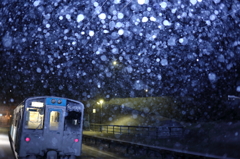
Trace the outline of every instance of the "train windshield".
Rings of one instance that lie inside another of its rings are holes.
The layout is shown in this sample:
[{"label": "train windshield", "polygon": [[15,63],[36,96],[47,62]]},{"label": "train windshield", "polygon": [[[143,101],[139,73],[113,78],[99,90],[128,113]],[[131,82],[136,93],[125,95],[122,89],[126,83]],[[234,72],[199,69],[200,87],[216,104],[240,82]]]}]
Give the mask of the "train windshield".
[{"label": "train windshield", "polygon": [[81,125],[80,126],[81,120],[80,122],[81,116],[81,106],[77,103],[69,101],[68,102],[68,103],[66,111],[65,118],[64,128],[65,130],[76,131],[74,130],[78,131],[79,130]]},{"label": "train windshield", "polygon": [[68,111],[65,117],[65,130],[78,130],[80,129],[80,125],[81,113],[76,111]]},{"label": "train windshield", "polygon": [[51,111],[50,116],[50,120],[49,127],[50,125],[50,130],[58,130],[59,128],[59,119],[60,113],[57,111]]},{"label": "train windshield", "polygon": [[26,109],[26,115],[25,128],[28,129],[43,129],[44,112],[44,102],[36,101],[32,101],[28,103]]}]

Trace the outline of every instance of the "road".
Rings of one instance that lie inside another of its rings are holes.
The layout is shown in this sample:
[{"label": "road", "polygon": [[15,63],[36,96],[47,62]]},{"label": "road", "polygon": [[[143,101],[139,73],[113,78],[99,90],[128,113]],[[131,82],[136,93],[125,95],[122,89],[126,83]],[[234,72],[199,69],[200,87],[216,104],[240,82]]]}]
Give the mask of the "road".
[{"label": "road", "polygon": [[[108,158],[115,159],[113,158],[120,159],[124,159],[124,157],[119,156],[113,153],[105,151],[101,151],[96,148],[88,146],[83,144],[82,147],[82,154],[79,158],[78,156],[77,159],[110,159]],[[0,159],[15,159],[13,154],[11,148],[8,136],[8,129],[6,128],[0,128]]]}]

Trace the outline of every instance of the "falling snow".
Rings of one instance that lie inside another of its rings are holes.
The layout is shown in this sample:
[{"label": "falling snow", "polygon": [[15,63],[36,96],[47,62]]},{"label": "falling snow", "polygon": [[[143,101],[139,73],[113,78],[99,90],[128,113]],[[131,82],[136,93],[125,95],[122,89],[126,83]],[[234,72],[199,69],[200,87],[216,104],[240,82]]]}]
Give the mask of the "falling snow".
[{"label": "falling snow", "polygon": [[163,66],[167,66],[168,64],[168,63],[167,59],[162,59],[161,62],[162,67]]},{"label": "falling snow", "polygon": [[[84,20],[84,15],[83,14],[79,14],[77,17],[77,21],[78,23]],[[61,19],[62,21],[62,18],[58,18]]]},{"label": "falling snow", "polygon": [[102,13],[98,15],[99,18],[103,20],[106,19],[106,14]]},{"label": "falling snow", "polygon": [[236,91],[239,92],[240,92],[240,86],[237,86]]},{"label": "falling snow", "polygon": [[214,80],[215,82],[217,77],[215,73],[209,73],[208,76],[209,80],[214,82]]},{"label": "falling snow", "polygon": [[4,37],[3,35],[2,42],[5,48],[6,47],[11,47],[12,45],[12,37],[8,34],[10,33],[6,33]]},{"label": "falling snow", "polygon": [[164,20],[163,23],[163,25],[167,26],[171,26],[171,24],[168,20]]},{"label": "falling snow", "polygon": [[92,36],[90,37],[94,36],[94,31],[90,30],[89,32],[89,36]]},{"label": "falling snow", "polygon": [[167,3],[165,2],[161,2],[160,5],[164,10],[167,6]]},{"label": "falling snow", "polygon": [[32,4],[36,7],[39,6],[39,5],[41,1],[39,0],[36,1]]},{"label": "falling snow", "polygon": [[190,0],[191,4],[195,5],[197,2],[197,0]]},{"label": "falling snow", "polygon": [[[11,1],[4,0],[0,2],[2,7],[0,14],[1,55],[0,102],[4,105],[16,103],[28,96],[49,95],[64,96],[86,101],[102,98],[107,100],[128,98],[128,100],[115,105],[117,111],[129,110],[130,114],[124,124],[131,124],[131,120],[149,119],[137,123],[144,125],[153,124],[161,125],[159,118],[171,119],[177,122],[184,121],[192,124],[191,129],[187,130],[189,136],[194,136],[193,129],[202,130],[207,121],[211,121],[212,126],[215,121],[239,121],[239,100],[227,101],[227,96],[232,94],[238,96],[240,91],[239,61],[240,57],[240,11],[240,2],[236,0],[230,1],[216,0],[208,1],[200,0],[172,1],[128,0],[98,1],[94,0],[90,1],[59,0],[51,1],[34,0],[21,2],[17,0]],[[144,98],[154,101],[153,97],[164,97],[167,96],[172,97],[161,102],[146,106],[150,101],[136,103],[136,107],[130,107],[131,99]],[[236,128],[230,133],[221,133],[227,136],[212,136],[211,141],[216,140],[222,142],[239,138],[239,132]],[[122,120],[114,115],[114,110],[110,115],[105,112],[104,119],[110,123]],[[106,104],[102,112],[107,111],[112,105]],[[98,107],[96,102],[88,108]],[[181,147],[181,143],[172,143],[177,147]],[[230,153],[219,155],[227,158]],[[203,142],[210,140],[202,137]],[[200,135],[206,131],[199,131]],[[190,149],[183,146],[183,150]],[[208,135],[214,132],[209,130]],[[205,126],[210,129],[211,125]]]}]

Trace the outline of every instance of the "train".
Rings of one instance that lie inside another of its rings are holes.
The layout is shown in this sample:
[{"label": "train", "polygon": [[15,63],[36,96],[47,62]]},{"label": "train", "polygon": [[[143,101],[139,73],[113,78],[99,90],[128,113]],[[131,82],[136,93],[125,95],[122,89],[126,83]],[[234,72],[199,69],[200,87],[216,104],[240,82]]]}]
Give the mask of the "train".
[{"label": "train", "polygon": [[82,143],[83,118],[84,112],[84,107],[83,103],[72,99],[52,96],[40,96],[36,97],[30,97],[26,99],[15,108],[13,112],[13,117],[9,134],[11,146],[13,151],[16,158],[21,159],[36,159],[40,158],[53,159],[75,159],[76,157],[81,155]]}]

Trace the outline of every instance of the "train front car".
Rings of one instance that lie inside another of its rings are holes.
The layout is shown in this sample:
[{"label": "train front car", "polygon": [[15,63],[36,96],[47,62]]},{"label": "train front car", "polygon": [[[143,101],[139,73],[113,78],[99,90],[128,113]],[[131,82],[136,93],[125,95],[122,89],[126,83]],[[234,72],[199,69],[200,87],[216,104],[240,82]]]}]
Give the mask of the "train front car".
[{"label": "train front car", "polygon": [[53,97],[46,97],[44,98],[41,97],[37,98],[30,98],[26,100],[25,105],[22,133],[20,134],[21,138],[19,145],[18,157],[35,158],[38,156],[43,156],[43,158],[51,159],[64,158],[74,159],[76,156],[80,156],[81,152],[82,140],[83,116],[84,111],[84,107],[82,103],[77,101],[65,98]]}]

